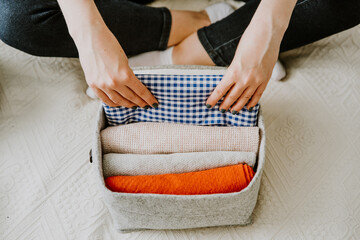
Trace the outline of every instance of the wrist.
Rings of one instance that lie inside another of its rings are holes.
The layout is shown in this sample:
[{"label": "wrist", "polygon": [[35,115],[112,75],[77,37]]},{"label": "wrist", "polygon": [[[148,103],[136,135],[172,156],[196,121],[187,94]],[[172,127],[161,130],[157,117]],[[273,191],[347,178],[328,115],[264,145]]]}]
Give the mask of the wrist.
[{"label": "wrist", "polygon": [[292,12],[295,6],[296,0],[264,0],[260,2],[260,3],[258,8],[255,13],[253,18],[250,23],[249,27],[251,26],[255,28],[261,28],[263,32],[266,32],[270,34],[275,38],[280,38],[280,42],[289,24]]},{"label": "wrist", "polygon": [[106,25],[102,21],[90,20],[86,22],[69,27],[69,33],[70,35],[73,39],[75,43],[78,48],[80,47],[89,41],[91,41],[98,36],[100,36],[107,30],[108,30]]},{"label": "wrist", "polygon": [[266,23],[257,25],[255,24],[247,26],[249,27],[245,31],[241,39],[239,44],[234,58],[236,59],[245,57],[245,59],[249,58],[253,60],[261,61],[262,58],[266,57],[268,52],[275,52],[279,51],[279,50],[283,35],[279,30],[275,29],[271,26]]},{"label": "wrist", "polygon": [[70,35],[76,43],[81,42],[88,38],[95,33],[102,29],[107,28],[93,0],[78,0],[74,1],[70,0],[58,0],[61,9],[65,19],[68,29]]},{"label": "wrist", "polygon": [[257,36],[258,38],[262,38],[262,41],[267,40],[272,43],[278,42],[279,44],[282,40],[282,38],[286,30],[288,25],[286,22],[280,20],[273,16],[269,13],[269,14],[264,15],[260,18],[254,18],[251,22],[247,28],[244,33],[244,35],[249,34],[251,34]]}]

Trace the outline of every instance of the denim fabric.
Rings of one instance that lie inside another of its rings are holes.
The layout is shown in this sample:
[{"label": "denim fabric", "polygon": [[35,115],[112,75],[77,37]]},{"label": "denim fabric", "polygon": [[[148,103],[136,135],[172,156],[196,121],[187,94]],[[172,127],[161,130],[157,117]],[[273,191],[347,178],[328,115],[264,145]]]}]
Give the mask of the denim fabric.
[{"label": "denim fabric", "polygon": [[[7,44],[30,54],[40,56],[65,57],[78,57],[77,49],[68,32],[66,24],[60,9],[56,0],[0,0],[0,39]],[[166,49],[171,27],[171,14],[167,8],[156,8],[144,6],[138,3],[145,3],[151,0],[94,0],[106,24],[118,40],[128,56],[155,50],[161,50]],[[282,41],[280,51],[282,52],[308,44],[357,25],[360,21],[360,0],[354,0],[340,1],[336,0],[299,0],[294,10],[287,30]],[[245,5],[224,19],[198,31],[199,39],[213,61],[217,66],[226,66],[231,63],[238,43],[257,8],[260,0],[247,0]]]},{"label": "denim fabric", "polygon": [[[360,23],[360,0],[348,0],[344,1],[334,0],[299,0],[295,7],[287,30],[282,41],[280,48],[280,52],[284,52],[316,41],[331,35],[353,27]],[[261,0],[248,0],[245,5],[227,17],[207,27],[203,28],[198,31],[198,36],[205,49],[215,64],[219,66],[228,66],[231,62],[234,56],[237,46],[242,35],[249,24]]]},{"label": "denim fabric", "polygon": [[[11,46],[33,55],[41,56],[64,57],[78,57],[78,53],[75,45],[69,33],[63,16],[60,8],[56,0],[0,0],[0,39],[4,42]],[[166,8],[158,8],[148,7],[135,2],[149,2],[149,0],[135,0],[131,1],[123,0],[94,0],[106,24],[118,40],[127,55],[133,55],[148,51],[158,50],[162,50],[166,49],[170,32],[171,24],[171,18],[170,11]]]}]

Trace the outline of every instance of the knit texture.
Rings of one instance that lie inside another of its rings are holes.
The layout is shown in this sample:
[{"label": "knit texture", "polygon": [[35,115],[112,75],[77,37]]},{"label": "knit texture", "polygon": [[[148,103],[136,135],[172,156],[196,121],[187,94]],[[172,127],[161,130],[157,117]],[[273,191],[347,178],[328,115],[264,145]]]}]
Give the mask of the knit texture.
[{"label": "knit texture", "polygon": [[254,171],[250,166],[241,164],[194,172],[175,174],[149,175],[131,176],[115,176],[106,178],[105,181],[106,186],[112,191],[116,192],[137,193],[173,194],[178,195],[210,194],[238,192],[247,187],[254,175]]},{"label": "knit texture", "polygon": [[254,167],[256,159],[256,154],[252,152],[243,152],[219,151],[217,152],[202,152],[184,153],[162,154],[152,154],[148,155],[132,154],[118,154],[114,153],[104,154],[103,159],[103,173],[105,178],[110,176],[125,175],[129,176],[144,175],[171,174],[206,170],[214,168],[244,163],[252,167]]},{"label": "knit texture", "polygon": [[121,153],[144,154],[158,154],[175,153],[198,152],[227,151],[252,152],[258,153],[259,143],[259,127],[222,127],[198,126],[182,124],[166,123],[145,122],[143,123],[135,123],[117,126],[108,127],[101,131],[101,137],[103,153]]}]

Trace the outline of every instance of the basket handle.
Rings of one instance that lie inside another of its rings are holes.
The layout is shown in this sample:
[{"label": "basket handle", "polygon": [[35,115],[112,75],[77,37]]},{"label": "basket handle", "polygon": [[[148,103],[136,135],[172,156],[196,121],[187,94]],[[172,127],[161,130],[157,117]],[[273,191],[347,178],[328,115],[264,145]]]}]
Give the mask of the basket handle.
[{"label": "basket handle", "polygon": [[89,154],[89,159],[90,163],[93,163],[92,156],[92,149],[90,149]]}]

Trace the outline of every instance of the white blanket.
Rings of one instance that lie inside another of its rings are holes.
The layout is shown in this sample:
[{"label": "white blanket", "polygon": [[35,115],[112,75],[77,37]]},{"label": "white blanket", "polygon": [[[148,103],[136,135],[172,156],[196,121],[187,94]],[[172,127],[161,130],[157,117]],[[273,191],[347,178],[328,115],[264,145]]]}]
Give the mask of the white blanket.
[{"label": "white blanket", "polygon": [[[245,227],[228,227],[178,231],[149,231],[121,234],[114,231],[109,214],[97,189],[88,158],[98,102],[88,98],[85,93],[87,87],[78,59],[42,58],[29,56],[0,42],[0,239],[138,239],[273,239],[360,239],[360,90],[360,26],[310,45],[281,55],[281,59],[286,65],[288,75],[284,82],[270,82],[261,101],[267,129],[267,159],[258,201],[254,214],[253,224]],[[166,0],[158,2],[179,8],[185,5],[189,8],[200,9],[210,2],[189,0],[175,1]]]}]

